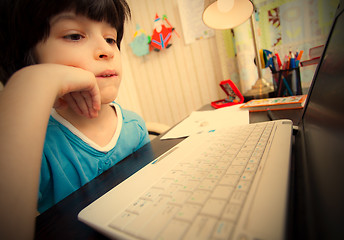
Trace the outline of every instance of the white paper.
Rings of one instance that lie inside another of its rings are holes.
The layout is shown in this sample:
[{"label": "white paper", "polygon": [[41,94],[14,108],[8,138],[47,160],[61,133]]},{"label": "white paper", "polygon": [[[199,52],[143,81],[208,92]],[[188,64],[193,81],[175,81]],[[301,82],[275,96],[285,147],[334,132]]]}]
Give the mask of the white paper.
[{"label": "white paper", "polygon": [[211,131],[225,127],[232,126],[236,126],[250,123],[249,122],[249,111],[241,109],[239,108],[244,104],[239,104],[233,106],[207,111],[195,111],[190,114],[190,116],[166,133],[161,139],[170,139],[177,138],[186,137],[197,134]]},{"label": "white paper", "polygon": [[202,19],[202,16],[204,8],[204,0],[178,0],[178,3],[183,32],[185,44],[189,44],[199,39],[213,37],[215,34],[215,30],[210,28],[205,25]]}]

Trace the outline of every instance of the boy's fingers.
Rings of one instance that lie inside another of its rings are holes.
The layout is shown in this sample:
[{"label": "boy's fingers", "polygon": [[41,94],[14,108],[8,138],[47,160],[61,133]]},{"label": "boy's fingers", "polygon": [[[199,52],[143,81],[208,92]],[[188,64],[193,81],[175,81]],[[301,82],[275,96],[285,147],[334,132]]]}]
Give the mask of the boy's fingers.
[{"label": "boy's fingers", "polygon": [[93,108],[92,100],[91,96],[89,92],[81,92],[81,95],[84,99],[85,105],[86,103],[87,111],[90,113]]},{"label": "boy's fingers", "polygon": [[98,112],[100,109],[99,110],[95,108],[94,104],[93,103],[94,100],[93,100],[91,95],[90,92],[81,92],[81,95],[84,97],[86,105],[87,105],[89,116],[92,118],[94,118],[98,116]]},{"label": "boy's fingers", "polygon": [[92,100],[92,108],[96,111],[98,112],[100,110],[101,106],[101,101],[99,89],[97,83],[89,92],[90,96]]},{"label": "boy's fingers", "polygon": [[80,110],[83,116],[89,117],[90,116],[88,108],[87,103],[84,97],[81,93],[82,92],[73,92],[69,95],[71,95],[75,103]]},{"label": "boy's fingers", "polygon": [[71,93],[64,95],[63,98],[67,103],[70,108],[75,112],[80,115],[83,115],[83,113],[79,107],[78,106],[75,100],[71,95]]}]

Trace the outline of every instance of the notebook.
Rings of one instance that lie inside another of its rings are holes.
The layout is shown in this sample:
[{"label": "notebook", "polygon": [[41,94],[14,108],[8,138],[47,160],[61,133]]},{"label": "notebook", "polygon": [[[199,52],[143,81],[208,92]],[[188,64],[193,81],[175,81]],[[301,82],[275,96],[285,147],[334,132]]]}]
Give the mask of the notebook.
[{"label": "notebook", "polygon": [[82,210],[78,215],[78,219],[112,239],[344,239],[342,228],[344,221],[344,191],[342,185],[344,181],[344,68],[344,34],[341,28],[344,24],[343,5],[341,1],[321,59],[313,79],[295,140],[292,135],[292,123],[288,120],[281,120],[222,129],[190,137],[156,159]]}]

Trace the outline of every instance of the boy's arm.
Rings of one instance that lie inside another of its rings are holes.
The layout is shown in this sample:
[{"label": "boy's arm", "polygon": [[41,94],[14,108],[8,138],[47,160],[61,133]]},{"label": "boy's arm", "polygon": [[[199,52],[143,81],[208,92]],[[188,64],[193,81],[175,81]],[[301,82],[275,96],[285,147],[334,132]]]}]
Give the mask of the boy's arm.
[{"label": "boy's arm", "polygon": [[1,216],[0,239],[32,239],[34,235],[34,227],[37,203],[40,170],[42,153],[46,130],[51,108],[59,98],[71,92],[77,92],[89,97],[91,99],[84,100],[92,103],[91,111],[96,111],[100,109],[100,99],[99,92],[94,75],[83,70],[70,67],[52,64],[42,64],[25,68],[15,73],[0,94],[0,184],[1,198],[0,202]]}]

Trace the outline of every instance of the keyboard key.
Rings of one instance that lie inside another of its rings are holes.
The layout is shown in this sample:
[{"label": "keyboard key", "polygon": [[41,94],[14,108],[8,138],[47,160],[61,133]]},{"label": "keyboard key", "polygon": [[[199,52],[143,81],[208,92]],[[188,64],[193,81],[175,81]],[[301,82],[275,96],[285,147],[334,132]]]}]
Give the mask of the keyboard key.
[{"label": "keyboard key", "polygon": [[244,180],[252,181],[255,175],[254,172],[250,171],[245,171],[241,177],[241,178],[239,179]]},{"label": "keyboard key", "polygon": [[184,237],[184,239],[193,239],[202,240],[209,239],[215,226],[217,222],[218,221],[214,218],[207,217],[203,216],[197,216],[195,220],[191,226],[191,227]]},{"label": "keyboard key", "polygon": [[231,148],[225,153],[228,155],[236,155],[239,151],[240,148]]},{"label": "keyboard key", "polygon": [[138,216],[126,225],[122,230],[128,233],[137,236],[139,236],[140,232],[144,229],[145,229],[147,225],[155,216],[160,214],[161,216],[161,212],[165,210],[166,209],[166,205],[168,201],[168,198],[160,197],[158,201],[154,202],[153,204],[149,204],[142,210]]},{"label": "keyboard key", "polygon": [[199,189],[208,190],[213,190],[215,187],[218,181],[215,179],[204,179],[200,184],[198,187]]},{"label": "keyboard key", "polygon": [[141,199],[153,201],[157,198],[159,197],[159,196],[163,191],[162,189],[156,188],[153,188],[149,189],[146,193],[141,196]]},{"label": "keyboard key", "polygon": [[253,149],[251,148],[249,149],[241,150],[237,155],[237,157],[243,157],[241,158],[246,157],[250,157],[253,151]]},{"label": "keyboard key", "polygon": [[247,194],[246,192],[240,191],[236,190],[238,191],[234,191],[233,195],[231,196],[230,203],[241,205],[242,205],[246,198]]},{"label": "keyboard key", "polygon": [[162,196],[166,196],[170,197],[181,188],[181,185],[177,184],[172,184],[166,188],[161,194]]},{"label": "keyboard key", "polygon": [[224,171],[222,170],[211,170],[207,176],[207,178],[213,179],[217,179],[221,178],[224,173]]},{"label": "keyboard key", "polygon": [[150,220],[152,221],[147,222],[144,228],[142,228],[140,232],[138,234],[139,236],[145,239],[155,239],[160,232],[162,231],[169,221],[176,213],[179,209],[178,207],[171,205],[165,205],[165,207],[160,209],[160,212],[159,212],[153,216],[155,217]]},{"label": "keyboard key", "polygon": [[157,211],[157,209],[151,206],[150,206],[149,210],[142,213],[135,218],[126,225],[124,226],[122,230],[127,233],[131,234],[135,236],[139,236],[140,231],[146,226],[147,222],[148,222],[152,219],[154,215]]},{"label": "keyboard key", "polygon": [[239,175],[227,174],[229,175],[224,175],[220,181],[219,184],[220,185],[236,186],[237,183],[239,179],[240,175]]},{"label": "keyboard key", "polygon": [[230,166],[227,171],[226,174],[242,174],[243,170],[244,170],[245,166]]},{"label": "keyboard key", "polygon": [[180,185],[179,190],[190,191],[194,191],[199,186],[200,182],[201,181],[191,180],[187,180],[184,184]]},{"label": "keyboard key", "polygon": [[257,158],[259,157],[255,157],[251,156],[250,161],[249,159],[248,163],[258,164],[260,161],[261,157]]},{"label": "keyboard key", "polygon": [[192,222],[196,216],[200,211],[202,206],[194,204],[189,204],[187,203],[183,205],[182,209],[179,210],[175,216],[176,219],[182,220],[190,222]]},{"label": "keyboard key", "polygon": [[219,156],[211,156],[205,157],[199,160],[201,160],[201,163],[214,164],[220,160],[222,156],[222,152]]},{"label": "keyboard key", "polygon": [[177,192],[173,194],[173,195],[169,201],[170,204],[181,205],[185,203],[187,199],[189,199],[192,194],[192,192],[182,191],[177,191]]},{"label": "keyboard key", "polygon": [[230,147],[228,151],[227,152],[227,153],[233,150],[237,150],[238,151],[242,148],[242,144],[237,143],[233,143]]},{"label": "keyboard key", "polygon": [[209,171],[208,171],[196,170],[198,171],[194,171],[190,174],[189,179],[191,180],[195,180],[202,181],[209,173]]},{"label": "keyboard key", "polygon": [[126,210],[129,212],[136,214],[141,214],[142,212],[143,211],[151,205],[153,204],[152,201],[142,199],[138,199],[138,200],[131,204]]},{"label": "keyboard key", "polygon": [[200,170],[206,170],[204,171],[211,169],[212,169],[215,164],[209,163],[202,163],[196,167]]},{"label": "keyboard key", "polygon": [[184,163],[179,163],[172,169],[175,171],[184,171],[190,167],[190,163],[188,162]]},{"label": "keyboard key", "polygon": [[250,181],[242,180],[240,182],[239,180],[238,186],[237,184],[236,190],[245,191],[243,192],[248,192],[248,191],[250,187],[251,183]]},{"label": "keyboard key", "polygon": [[255,172],[258,166],[258,164],[254,163],[248,163],[246,167],[245,171],[251,171]]},{"label": "keyboard key", "polygon": [[239,215],[241,208],[241,206],[236,204],[229,203],[225,208],[225,209],[223,213],[222,218],[229,221],[236,222],[237,218]]},{"label": "keyboard key", "polygon": [[217,162],[213,168],[219,170],[226,170],[228,167],[230,163],[231,162],[224,161],[220,160],[222,161]]},{"label": "keyboard key", "polygon": [[235,187],[229,186],[218,185],[214,190],[211,195],[212,198],[224,199],[225,200],[229,199],[229,198],[232,193]]},{"label": "keyboard key", "polygon": [[172,219],[167,226],[158,237],[157,240],[177,240],[182,239],[182,237],[191,224],[187,222],[178,220],[176,219]]},{"label": "keyboard key", "polygon": [[248,157],[243,158],[245,157],[238,157],[233,161],[232,162],[232,166],[238,165],[242,166],[246,166],[247,163],[249,159]]},{"label": "keyboard key", "polygon": [[164,189],[170,185],[173,181],[173,179],[169,179],[163,178],[161,179],[157,182],[157,183],[153,185],[153,187],[158,188]]},{"label": "keyboard key", "polygon": [[207,199],[211,192],[210,191],[200,190],[195,190],[192,195],[188,200],[187,202],[191,202],[190,203],[203,205]]},{"label": "keyboard key", "polygon": [[173,181],[174,184],[182,184],[188,180],[189,178],[189,176],[187,175],[181,175],[179,176],[175,179]]},{"label": "keyboard key", "polygon": [[230,239],[230,237],[232,233],[234,227],[234,223],[229,221],[224,220],[220,220],[216,225],[213,234],[212,238],[215,239],[219,240],[223,240]]},{"label": "keyboard key", "polygon": [[229,163],[230,164],[235,158],[236,154],[228,154],[226,153],[221,159],[221,161],[224,161]]},{"label": "keyboard key", "polygon": [[115,218],[109,225],[111,227],[115,229],[121,230],[129,223],[135,219],[138,215],[128,212],[125,211]]},{"label": "keyboard key", "polygon": [[209,198],[207,201],[204,205],[201,211],[201,214],[210,216],[215,217],[220,217],[223,210],[227,202],[226,200]]},{"label": "keyboard key", "polygon": [[183,174],[183,171],[176,170],[172,170],[168,172],[164,177],[164,178],[168,178],[175,179],[179,176]]}]

